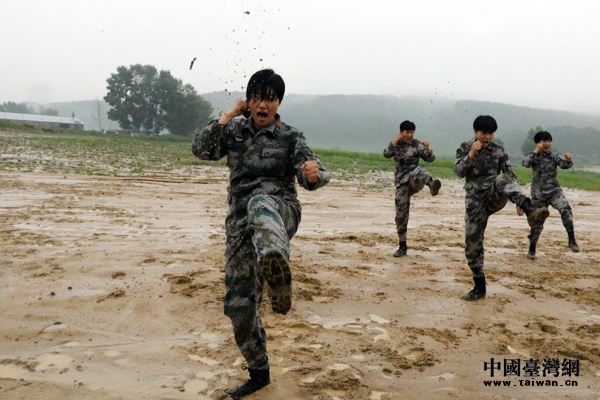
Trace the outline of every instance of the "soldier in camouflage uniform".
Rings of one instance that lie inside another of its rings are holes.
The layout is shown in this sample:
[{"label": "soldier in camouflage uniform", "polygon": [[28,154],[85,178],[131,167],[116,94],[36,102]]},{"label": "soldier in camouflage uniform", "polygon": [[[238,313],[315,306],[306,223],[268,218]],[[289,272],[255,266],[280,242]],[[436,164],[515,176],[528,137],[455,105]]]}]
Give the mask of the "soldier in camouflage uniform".
[{"label": "soldier in camouflage uniform", "polygon": [[536,208],[532,203],[531,199],[527,197],[518,183],[507,154],[502,146],[492,142],[497,126],[496,121],[490,116],[480,116],[475,119],[473,126],[476,139],[465,142],[457,149],[454,172],[461,178],[466,177],[465,189],[466,193],[465,200],[466,211],[465,216],[465,237],[466,245],[465,252],[468,264],[472,271],[475,288],[461,298],[471,301],[484,298],[486,293],[485,275],[483,271],[484,257],[483,243],[485,230],[489,216],[503,208],[509,200],[521,208],[528,216],[528,222],[530,226],[540,226],[548,215],[547,207]]},{"label": "soldier in camouflage uniform", "polygon": [[435,156],[429,146],[429,142],[425,140],[421,142],[413,137],[416,127],[414,123],[407,120],[400,123],[400,131],[383,152],[385,158],[394,157],[395,165],[395,181],[396,191],[395,196],[396,216],[395,220],[399,241],[399,249],[394,253],[394,257],[401,257],[407,254],[406,238],[407,234],[407,226],[409,217],[410,199],[414,194],[422,190],[425,185],[429,186],[431,195],[437,195],[441,186],[441,182],[430,175],[423,167],[419,166],[419,159],[429,162],[435,161]]},{"label": "soldier in camouflage uniform", "polygon": [[[296,232],[301,218],[301,206],[297,198],[295,179],[305,189],[314,190],[328,184],[329,178],[320,162],[308,146],[302,132],[282,122],[277,111],[285,90],[283,79],[272,70],[261,70],[251,77],[247,87],[247,101],[236,99],[231,109],[196,135],[192,149],[194,155],[205,160],[217,160],[225,156],[230,170],[230,183],[228,187],[228,213],[226,219],[225,281],[226,293],[224,300],[225,314],[231,319],[236,342],[248,365],[250,380],[245,384],[226,393],[233,399],[240,399],[270,383],[265,331],[258,311],[262,300],[264,280],[270,285],[269,294],[274,312],[285,314],[291,308],[291,273],[288,263],[290,252],[289,242]],[[244,118],[232,119],[244,114]]]},{"label": "soldier in camouflage uniform", "polygon": [[[536,144],[536,149],[523,160],[522,165],[527,168],[532,168],[533,174],[533,180],[531,188],[531,198],[534,205],[539,207],[551,205],[560,212],[563,225],[567,231],[568,237],[568,246],[574,252],[580,251],[575,239],[572,209],[564,195],[557,178],[557,167],[564,169],[570,169],[573,165],[571,153],[566,153],[564,158],[550,150],[552,145],[552,136],[547,131],[540,131],[533,137]],[[534,260],[535,258],[536,246],[544,224],[531,228],[529,237],[530,243],[528,258]]]}]

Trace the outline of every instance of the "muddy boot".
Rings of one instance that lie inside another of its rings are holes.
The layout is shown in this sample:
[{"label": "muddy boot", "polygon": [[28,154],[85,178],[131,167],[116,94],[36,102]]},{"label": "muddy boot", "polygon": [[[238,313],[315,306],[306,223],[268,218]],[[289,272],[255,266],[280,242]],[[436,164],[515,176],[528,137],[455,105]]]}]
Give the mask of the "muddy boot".
[{"label": "muddy boot", "polygon": [[439,179],[435,179],[430,183],[429,188],[430,186],[430,193],[432,196],[436,196],[438,194],[441,187],[441,183]]},{"label": "muddy boot", "polygon": [[535,260],[536,258],[536,254],[535,256],[536,250],[536,244],[530,244],[529,251],[527,255],[527,258],[531,260]]},{"label": "muddy boot", "polygon": [[479,277],[472,277],[475,283],[475,287],[469,292],[465,295],[461,297],[464,300],[470,301],[474,301],[480,299],[485,298],[486,293],[486,289],[485,276]]},{"label": "muddy boot", "polygon": [[272,306],[273,311],[284,315],[291,309],[291,295],[292,291],[291,284],[291,271],[288,262],[284,256],[279,250],[273,249],[268,249],[261,262],[265,279],[269,285],[270,289],[268,292]]},{"label": "muddy boot", "polygon": [[250,374],[250,380],[235,389],[224,391],[231,399],[235,400],[239,400],[249,395],[270,384],[270,378],[269,369],[264,370],[252,369],[249,368],[248,370]]},{"label": "muddy boot", "polygon": [[571,250],[573,252],[580,252],[580,249],[575,239],[574,232],[568,232],[569,242],[568,241],[568,246]]},{"label": "muddy boot", "polygon": [[393,255],[395,257],[401,257],[407,254],[407,248],[406,241],[401,241],[398,249]]},{"label": "muddy boot", "polygon": [[542,226],[544,222],[549,215],[549,212],[547,207],[534,208],[534,207],[530,199],[527,198],[520,206],[527,216],[527,220],[530,227],[535,227]]}]

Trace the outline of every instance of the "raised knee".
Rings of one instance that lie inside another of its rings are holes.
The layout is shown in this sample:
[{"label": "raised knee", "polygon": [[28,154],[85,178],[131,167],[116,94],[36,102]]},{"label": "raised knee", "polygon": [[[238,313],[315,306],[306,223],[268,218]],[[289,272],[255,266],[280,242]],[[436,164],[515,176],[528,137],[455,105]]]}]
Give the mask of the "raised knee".
[{"label": "raised knee", "polygon": [[266,199],[264,195],[254,195],[249,201],[247,207],[249,212],[253,211],[259,208],[260,204],[265,202]]}]

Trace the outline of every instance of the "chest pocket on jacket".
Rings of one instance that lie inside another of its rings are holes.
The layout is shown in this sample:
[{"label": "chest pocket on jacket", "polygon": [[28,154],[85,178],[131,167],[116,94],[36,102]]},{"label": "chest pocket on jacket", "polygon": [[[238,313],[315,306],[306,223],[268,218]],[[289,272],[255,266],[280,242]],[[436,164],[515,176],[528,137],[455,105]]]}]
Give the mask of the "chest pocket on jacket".
[{"label": "chest pocket on jacket", "polygon": [[260,152],[256,152],[252,158],[246,160],[246,166],[250,172],[258,176],[275,177],[280,177],[285,176],[287,171],[289,170],[288,149],[285,147],[263,147]]},{"label": "chest pocket on jacket", "polygon": [[231,169],[234,170],[241,168],[240,163],[246,150],[246,146],[242,138],[234,138],[228,148],[227,166]]}]

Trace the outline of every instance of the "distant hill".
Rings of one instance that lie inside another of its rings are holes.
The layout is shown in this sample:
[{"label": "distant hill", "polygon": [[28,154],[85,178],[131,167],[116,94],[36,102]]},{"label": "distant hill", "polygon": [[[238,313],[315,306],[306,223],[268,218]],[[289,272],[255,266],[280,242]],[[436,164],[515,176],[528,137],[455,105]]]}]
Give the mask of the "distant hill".
[{"label": "distant hill", "polygon": [[[585,134],[587,140],[592,139],[596,149],[600,147],[600,117],[563,111],[540,109],[491,102],[442,100],[411,96],[398,97],[389,95],[329,95],[325,96],[285,95],[279,110],[283,120],[303,131],[312,147],[331,148],[354,151],[375,152],[382,151],[397,132],[400,122],[408,118],[417,125],[416,138],[429,140],[437,155],[453,158],[459,145],[473,136],[472,123],[479,114],[491,115],[497,120],[499,127],[495,137],[503,141],[509,153],[518,159],[522,157],[520,147],[529,129],[540,126],[551,132],[555,130],[555,145],[562,149],[573,149],[573,139],[580,138],[579,134],[571,136],[567,133],[572,126],[572,132]],[[245,92],[214,92],[201,95],[218,110],[228,110],[236,96],[245,99]],[[587,142],[580,145],[580,150],[588,157],[596,157]]]},{"label": "distant hill", "polygon": [[[483,114],[495,116],[500,128],[495,137],[503,141],[511,157],[516,158],[515,163],[522,158],[520,147],[528,130],[539,125],[554,134],[555,147],[594,158],[600,157],[595,149],[600,149],[600,117],[563,111],[540,109],[497,103],[478,101],[460,101],[409,96],[398,97],[390,95],[301,95],[287,94],[279,110],[285,122],[302,130],[312,147],[368,152],[380,152],[397,133],[400,122],[406,119],[413,121],[417,127],[416,138],[429,140],[437,155],[452,158],[458,145],[473,136],[472,123],[476,116]],[[74,115],[83,121],[87,130],[98,129],[98,124],[91,115],[95,112],[95,100],[44,104],[58,110],[61,117]],[[236,97],[245,98],[244,92],[212,92],[201,95],[215,107],[215,117],[220,110],[227,111]],[[117,123],[104,118],[101,127],[118,128]],[[105,112],[109,109],[107,104],[101,100]]]}]

